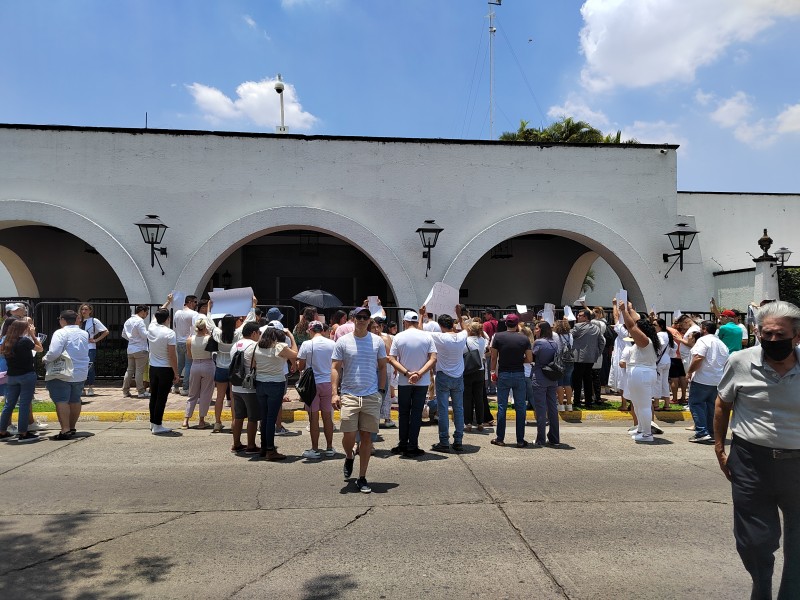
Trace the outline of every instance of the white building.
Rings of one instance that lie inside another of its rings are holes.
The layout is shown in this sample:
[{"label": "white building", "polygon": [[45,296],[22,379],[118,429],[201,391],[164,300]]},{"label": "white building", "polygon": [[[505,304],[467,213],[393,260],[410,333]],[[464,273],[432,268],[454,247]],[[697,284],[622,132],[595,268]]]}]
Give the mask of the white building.
[{"label": "white building", "polygon": [[[108,299],[160,303],[171,289],[200,293],[224,282],[233,287],[251,284],[262,303],[283,303],[307,287],[330,289],[349,305],[375,293],[399,307],[417,307],[436,280],[461,288],[467,304],[568,303],[577,297],[586,272],[594,263],[598,285],[588,302],[607,305],[621,285],[637,306],[665,310],[706,310],[712,294],[725,306],[744,308],[771,272],[756,274],[750,253],[760,254],[756,241],[766,227],[777,245],[799,248],[800,195],[695,193],[676,191],[677,146],[549,145],[459,140],[366,138],[18,125],[0,125],[0,263],[0,297]],[[166,274],[150,266],[150,251],[134,223],[148,214],[157,215],[169,227],[163,241],[169,255],[159,257]],[[701,231],[685,256],[683,272],[664,263],[661,255],[672,250],[665,234],[683,222]],[[432,268],[428,276],[417,229],[428,218],[445,228],[432,252]],[[510,239],[510,258],[491,259],[493,247]]]}]

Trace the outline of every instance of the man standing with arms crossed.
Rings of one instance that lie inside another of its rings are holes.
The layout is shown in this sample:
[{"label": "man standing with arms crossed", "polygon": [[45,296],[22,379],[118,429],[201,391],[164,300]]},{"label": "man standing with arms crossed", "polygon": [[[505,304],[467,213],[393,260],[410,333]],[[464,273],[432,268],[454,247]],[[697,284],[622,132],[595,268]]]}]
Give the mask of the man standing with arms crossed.
[{"label": "man standing with arms crossed", "polygon": [[[800,599],[800,402],[800,354],[796,346],[800,343],[800,308],[787,302],[778,301],[763,306],[756,315],[762,345],[732,353],[719,385],[714,418],[715,450],[722,471],[731,482],[734,513],[734,535],[738,553],[753,582],[751,599],[771,599],[774,553],[779,547],[781,528],[779,509],[783,516],[784,562],[778,600]],[[733,435],[729,455],[725,451],[725,438],[729,423]]]},{"label": "man standing with arms crossed", "polygon": [[369,332],[370,310],[366,307],[359,307],[354,312],[354,331],[343,336],[336,342],[332,357],[331,385],[333,394],[332,399],[334,407],[340,408],[340,424],[343,435],[342,445],[346,455],[343,469],[344,479],[349,480],[352,474],[354,459],[353,449],[355,444],[356,432],[360,432],[360,453],[359,476],[355,484],[362,493],[370,493],[371,489],[365,479],[372,448],[371,434],[379,432],[380,408],[387,384],[386,371],[387,355],[383,338]]}]

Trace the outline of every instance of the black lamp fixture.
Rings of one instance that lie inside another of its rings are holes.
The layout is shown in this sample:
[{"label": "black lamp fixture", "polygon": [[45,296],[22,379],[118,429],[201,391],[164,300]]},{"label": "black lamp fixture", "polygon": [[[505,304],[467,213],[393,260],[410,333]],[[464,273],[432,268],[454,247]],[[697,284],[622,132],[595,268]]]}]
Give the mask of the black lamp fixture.
[{"label": "black lamp fixture", "polygon": [[663,277],[668,279],[668,275],[677,262],[679,264],[679,269],[683,271],[683,258],[684,252],[690,248],[698,231],[691,228],[685,223],[678,223],[674,231],[668,232],[667,235],[673,248],[678,252],[672,253],[664,253],[662,257],[664,263],[668,263],[671,257],[677,257]]},{"label": "black lamp fixture", "polygon": [[[779,291],[782,285],[781,279],[782,277],[782,272],[784,271],[786,262],[787,262],[792,254],[792,251],[785,247],[781,247],[776,251],[774,252],[774,256],[777,260],[779,264],[776,267],[776,271],[778,275],[778,279]],[[774,277],[776,273],[772,273],[772,277]]]},{"label": "black lamp fixture", "polygon": [[168,227],[159,219],[157,215],[146,215],[145,219],[135,223],[138,227],[145,243],[151,246],[151,267],[154,267],[157,261],[163,277],[165,273],[156,254],[156,250],[161,256],[167,256],[167,247],[157,247],[162,241],[165,232]]},{"label": "black lamp fixture", "polygon": [[443,228],[435,224],[435,220],[425,220],[422,226],[415,231],[420,235],[423,247],[426,249],[423,253],[423,258],[427,258],[426,278],[431,265],[431,251],[436,245],[439,235],[443,229]]},{"label": "black lamp fixture", "polygon": [[229,287],[231,283],[232,277],[231,273],[226,269],[226,270],[221,276],[222,287],[227,288]]}]

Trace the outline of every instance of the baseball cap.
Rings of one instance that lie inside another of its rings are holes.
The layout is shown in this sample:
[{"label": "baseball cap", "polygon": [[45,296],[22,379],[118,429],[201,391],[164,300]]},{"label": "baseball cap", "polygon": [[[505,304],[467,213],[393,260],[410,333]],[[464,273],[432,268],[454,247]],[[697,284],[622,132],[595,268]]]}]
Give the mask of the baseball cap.
[{"label": "baseball cap", "polygon": [[357,315],[365,312],[369,315],[371,316],[371,313],[368,307],[361,306],[363,307],[358,307],[354,308],[352,312],[352,316],[356,316]]},{"label": "baseball cap", "polygon": [[5,310],[6,312],[10,312],[26,307],[22,304],[18,303],[9,303],[5,305]]},{"label": "baseball cap", "polygon": [[733,318],[737,316],[735,312],[732,310],[728,309],[721,312],[721,316],[729,317]]},{"label": "baseball cap", "polygon": [[415,322],[415,323],[419,321],[419,317],[417,313],[413,311],[408,311],[404,314],[403,319],[403,321],[411,322]]},{"label": "baseball cap", "polygon": [[312,331],[316,331],[318,332],[323,331],[324,326],[323,325],[320,321],[316,320],[309,322],[308,330]]},{"label": "baseball cap", "polygon": [[272,307],[267,311],[267,315],[266,317],[268,321],[278,321],[282,320],[284,316],[281,312],[277,307]]},{"label": "baseball cap", "polygon": [[504,319],[507,324],[508,325],[513,326],[511,327],[518,325],[519,321],[519,316],[516,314],[511,313],[513,314],[510,314],[506,315],[505,319]]}]

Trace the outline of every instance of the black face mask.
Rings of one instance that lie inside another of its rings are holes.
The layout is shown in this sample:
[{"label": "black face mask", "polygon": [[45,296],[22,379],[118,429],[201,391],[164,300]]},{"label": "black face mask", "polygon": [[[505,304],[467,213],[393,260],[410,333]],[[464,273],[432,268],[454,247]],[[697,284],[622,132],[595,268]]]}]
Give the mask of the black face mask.
[{"label": "black face mask", "polygon": [[767,357],[775,361],[781,361],[787,358],[794,350],[793,338],[786,339],[769,341],[765,340],[761,340],[761,345],[764,352]]}]

